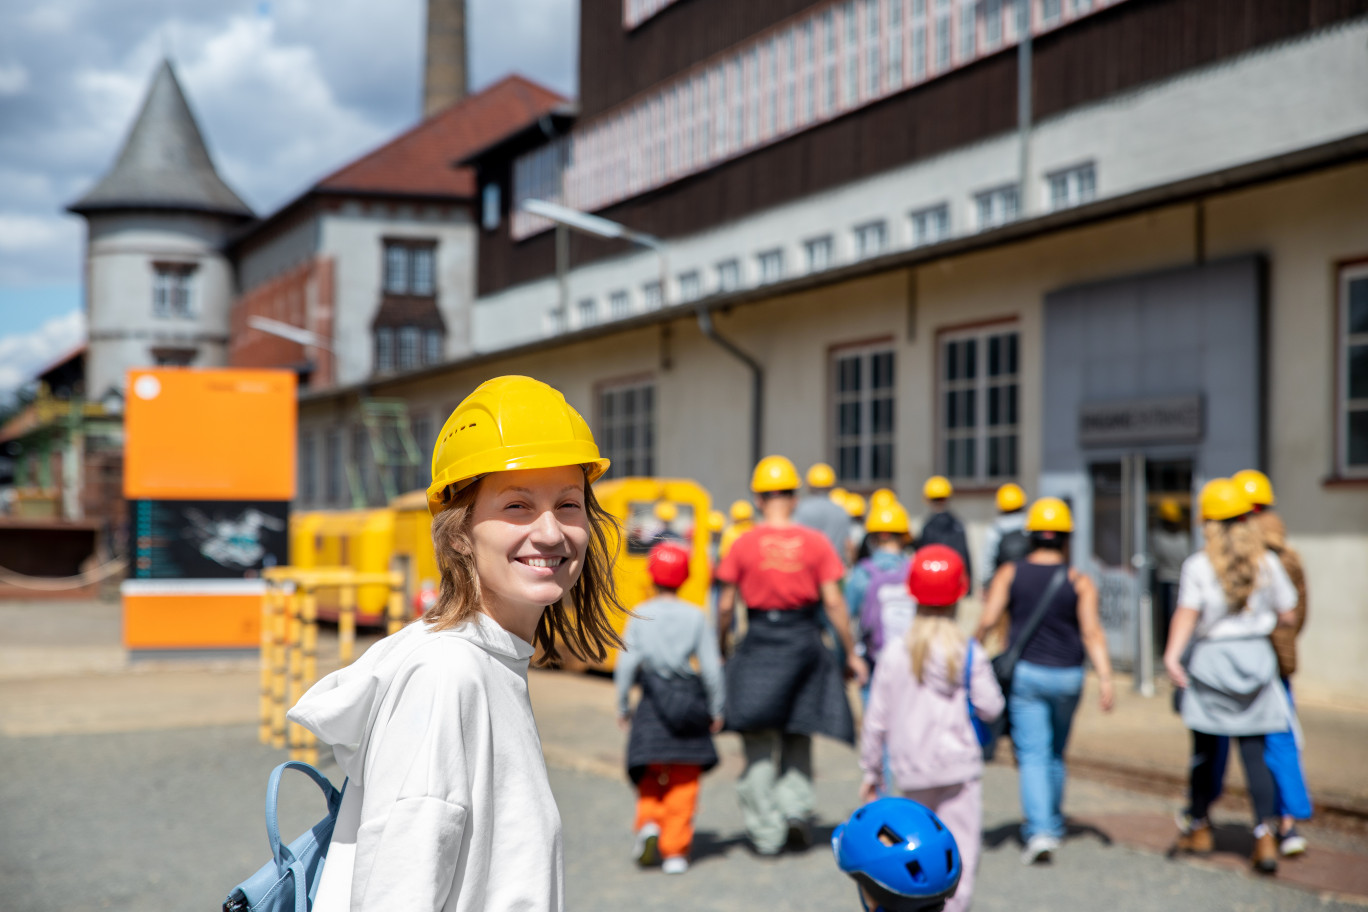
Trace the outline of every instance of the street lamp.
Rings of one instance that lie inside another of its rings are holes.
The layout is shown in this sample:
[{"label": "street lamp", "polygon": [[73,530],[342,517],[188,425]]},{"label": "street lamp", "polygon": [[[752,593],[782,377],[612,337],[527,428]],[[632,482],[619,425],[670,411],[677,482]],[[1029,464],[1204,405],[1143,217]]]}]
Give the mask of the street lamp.
[{"label": "street lamp", "polygon": [[623,239],[656,251],[660,261],[660,303],[663,308],[667,304],[668,276],[668,265],[665,242],[655,236],[634,230],[614,221],[544,200],[531,198],[519,202],[518,209],[547,219],[557,224],[556,247],[556,269],[562,313],[568,315],[568,242],[567,229],[607,239]]}]

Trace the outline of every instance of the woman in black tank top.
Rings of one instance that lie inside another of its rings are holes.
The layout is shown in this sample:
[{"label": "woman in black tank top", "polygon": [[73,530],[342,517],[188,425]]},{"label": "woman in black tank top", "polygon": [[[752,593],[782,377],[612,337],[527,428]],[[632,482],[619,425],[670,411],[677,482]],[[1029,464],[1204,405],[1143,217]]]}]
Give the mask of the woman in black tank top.
[{"label": "woman in black tank top", "polygon": [[[1048,859],[1064,834],[1062,802],[1066,772],[1063,755],[1083,685],[1085,653],[1098,674],[1102,710],[1109,713],[1115,699],[1105,636],[1099,621],[1097,588],[1087,576],[1068,567],[1072,520],[1068,505],[1056,498],[1042,498],[1032,505],[1026,523],[1032,546],[1025,560],[1001,566],[990,584],[977,634],[981,641],[1004,619],[1007,623],[1007,646],[1015,645],[1048,594],[1042,621],[1022,649],[1007,697],[1010,729],[1019,770],[1019,787],[1024,820],[1021,834],[1026,846],[1022,859],[1026,864]],[[1066,578],[1049,593],[1053,581],[1062,572]]]}]

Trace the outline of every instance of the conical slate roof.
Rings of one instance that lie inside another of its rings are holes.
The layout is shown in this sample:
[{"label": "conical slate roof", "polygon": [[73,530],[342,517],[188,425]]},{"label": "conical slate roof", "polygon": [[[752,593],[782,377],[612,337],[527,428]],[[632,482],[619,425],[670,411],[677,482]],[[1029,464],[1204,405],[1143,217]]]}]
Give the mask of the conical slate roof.
[{"label": "conical slate roof", "polygon": [[67,208],[77,213],[116,209],[179,209],[251,218],[253,210],[218,176],[192,112],[169,62],[164,60],[156,73],[142,107],[113,168],[89,192]]}]

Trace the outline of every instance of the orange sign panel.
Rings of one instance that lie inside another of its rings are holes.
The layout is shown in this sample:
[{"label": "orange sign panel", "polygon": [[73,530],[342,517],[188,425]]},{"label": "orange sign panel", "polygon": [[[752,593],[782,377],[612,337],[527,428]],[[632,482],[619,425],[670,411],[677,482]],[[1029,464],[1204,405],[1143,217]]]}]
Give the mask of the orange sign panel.
[{"label": "orange sign panel", "polygon": [[131,651],[255,649],[260,647],[260,629],[264,583],[231,581],[236,585],[207,583],[197,587],[193,581],[179,582],[161,588],[154,583],[127,582],[123,586],[123,639],[125,648]]},{"label": "orange sign panel", "polygon": [[125,405],[124,494],[130,499],[188,500],[292,500],[295,492],[296,376],[288,371],[265,370],[161,368],[129,371]]}]

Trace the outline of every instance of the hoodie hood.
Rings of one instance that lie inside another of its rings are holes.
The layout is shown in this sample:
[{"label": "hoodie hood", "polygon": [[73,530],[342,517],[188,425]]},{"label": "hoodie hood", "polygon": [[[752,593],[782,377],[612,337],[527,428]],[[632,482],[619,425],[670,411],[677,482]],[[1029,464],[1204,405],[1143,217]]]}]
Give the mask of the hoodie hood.
[{"label": "hoodie hood", "polygon": [[[366,749],[378,713],[391,685],[414,667],[413,658],[420,650],[455,645],[452,641],[463,641],[489,654],[524,678],[533,649],[532,645],[509,632],[485,614],[477,613],[469,620],[453,628],[438,630],[419,620],[372,645],[357,661],[328,675],[312,686],[286,716],[314,733],[321,742],[332,745],[337,762],[349,778],[361,785]],[[460,661],[467,657],[457,651],[451,661]]]}]

